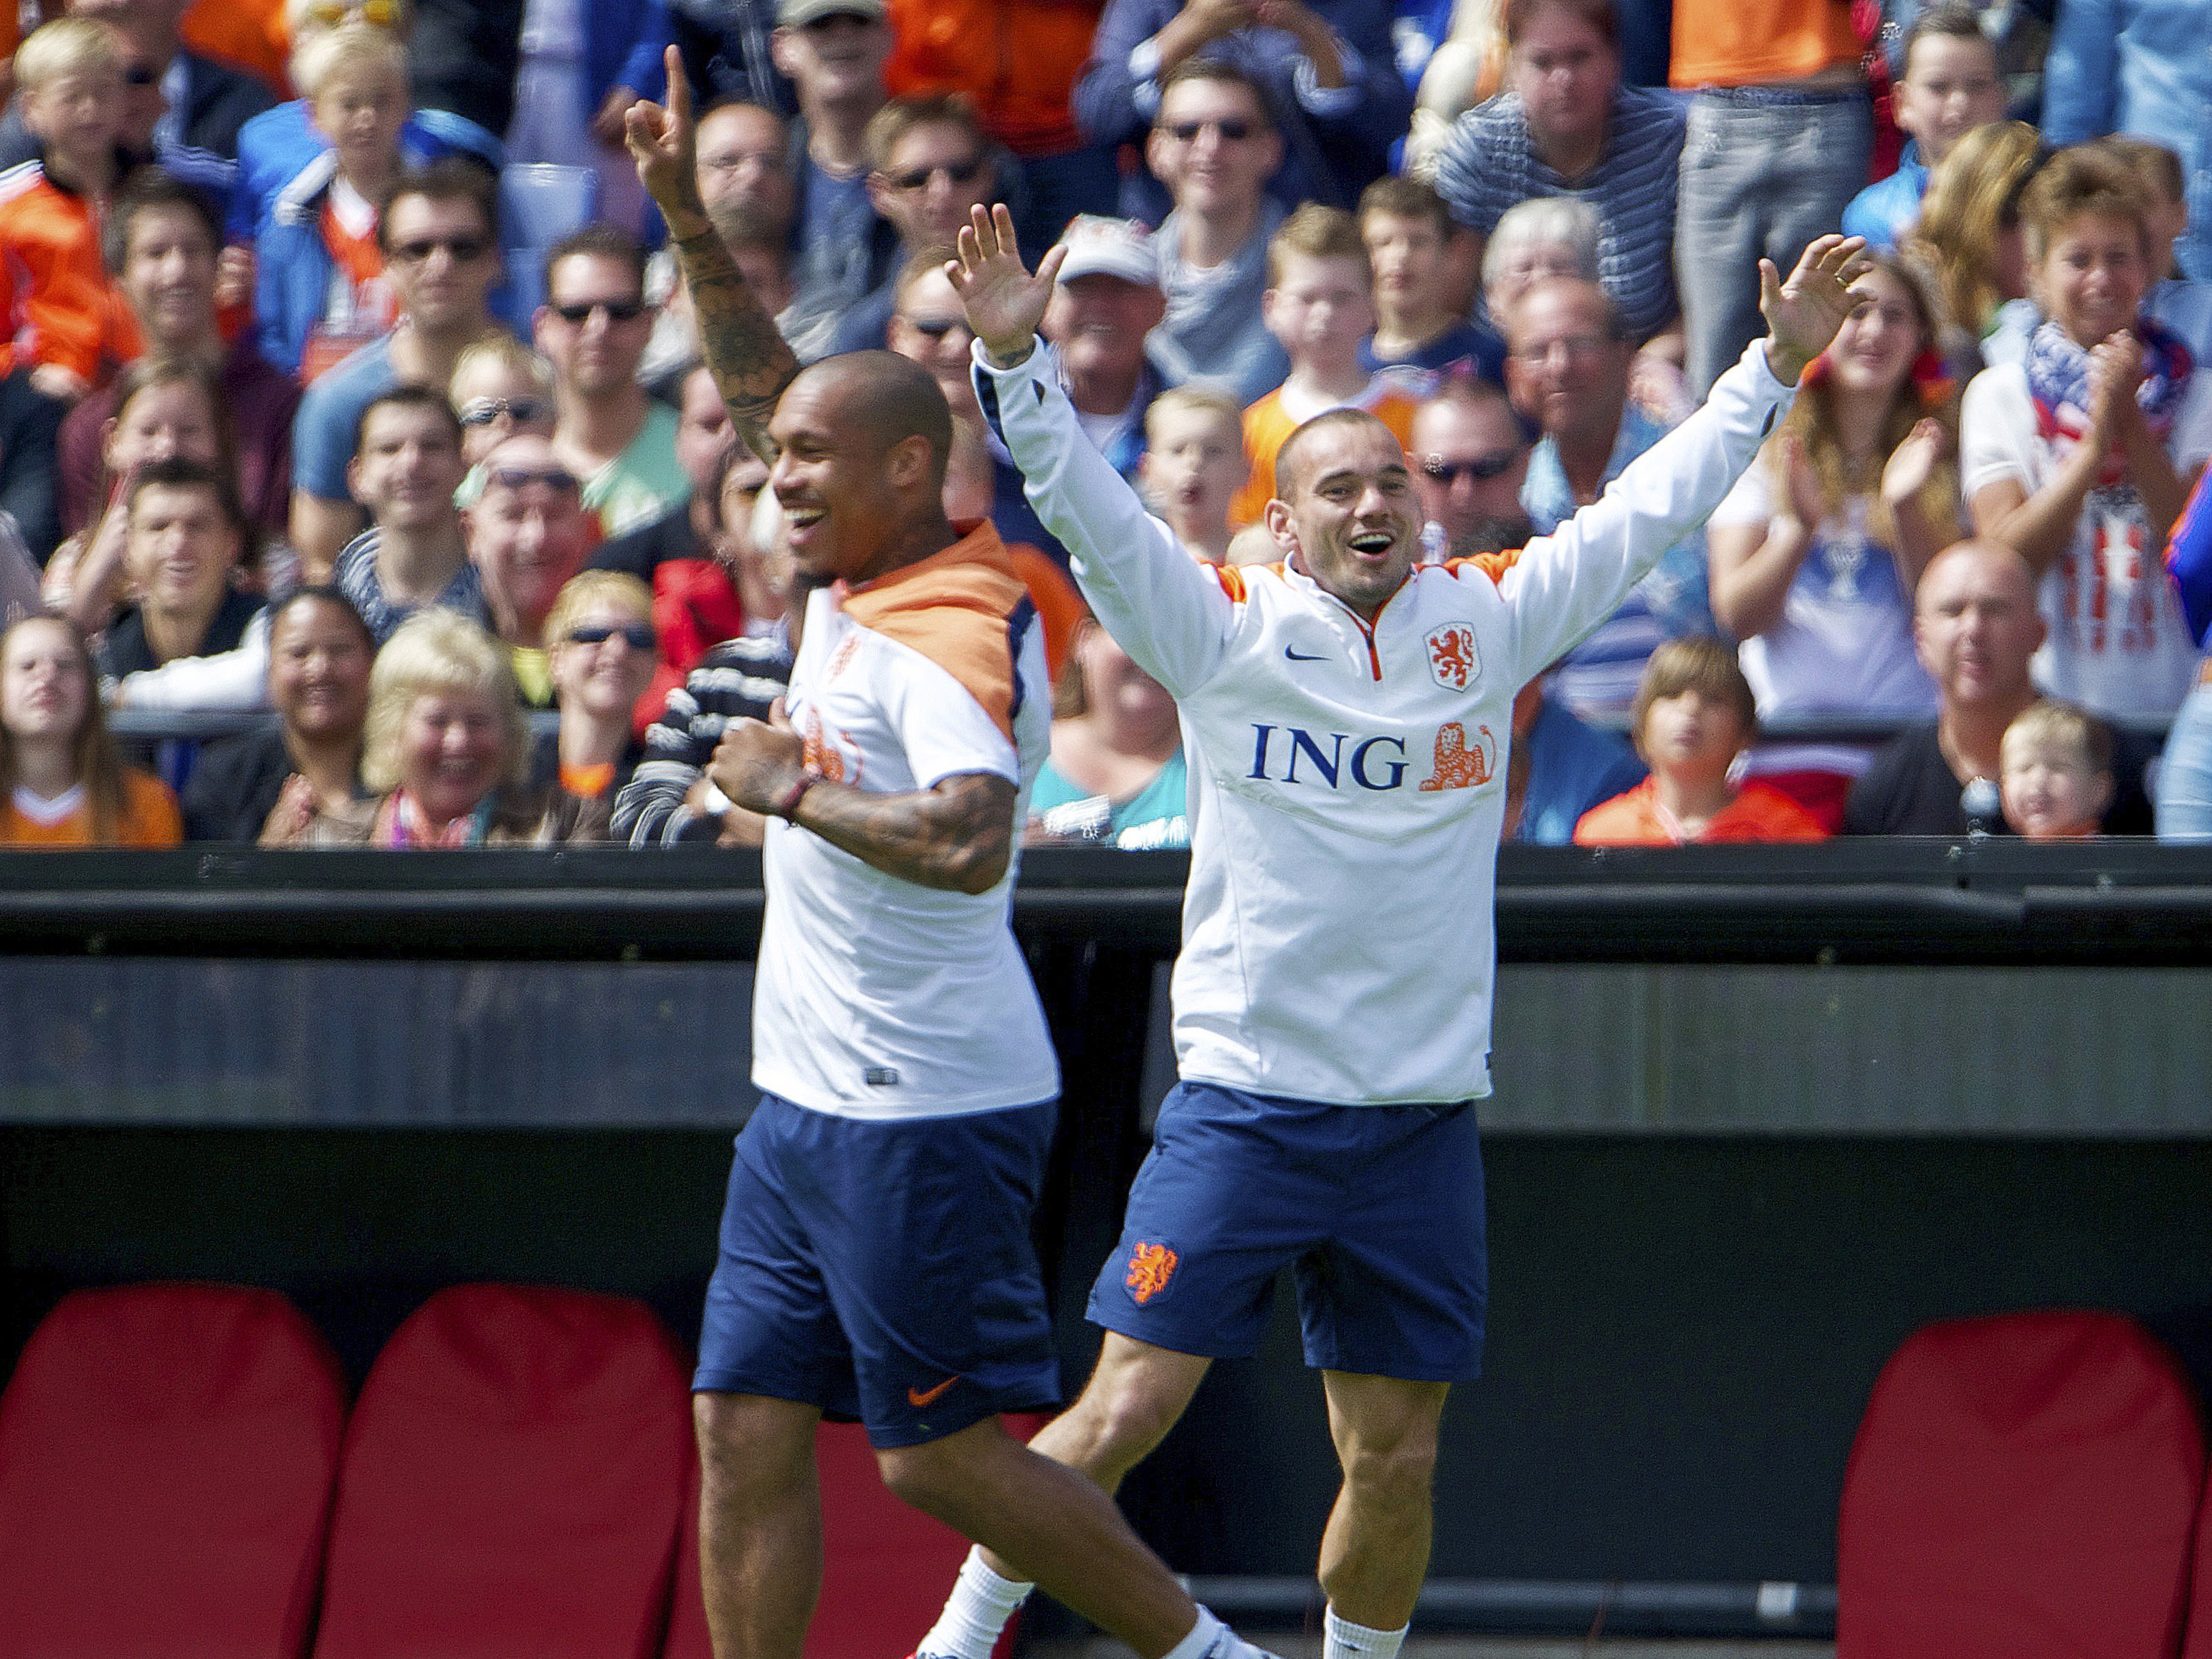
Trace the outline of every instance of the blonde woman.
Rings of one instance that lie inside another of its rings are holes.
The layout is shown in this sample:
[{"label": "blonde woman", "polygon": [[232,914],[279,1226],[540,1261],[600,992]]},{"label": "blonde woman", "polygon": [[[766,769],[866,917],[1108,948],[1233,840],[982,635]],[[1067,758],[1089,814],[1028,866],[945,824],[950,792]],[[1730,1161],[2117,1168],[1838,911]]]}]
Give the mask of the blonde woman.
[{"label": "blonde woman", "polygon": [[547,618],[545,632],[551,678],[561,711],[554,764],[557,781],[544,817],[544,839],[555,842],[607,841],[613,804],[644,756],[635,733],[635,712],[653,678],[659,658],[651,590],[639,577],[623,572],[586,569],[564,584]]},{"label": "blonde woman", "polygon": [[[2021,195],[2051,154],[2035,127],[2010,120],[1978,127],[1963,137],[1932,173],[1916,228],[1903,244],[1906,258],[1931,282],[1955,337],[1945,344],[1954,360],[1966,359],[1998,328],[2001,312],[2027,295],[2027,268],[2020,218]],[[2021,335],[2033,327],[2032,314]]]}]

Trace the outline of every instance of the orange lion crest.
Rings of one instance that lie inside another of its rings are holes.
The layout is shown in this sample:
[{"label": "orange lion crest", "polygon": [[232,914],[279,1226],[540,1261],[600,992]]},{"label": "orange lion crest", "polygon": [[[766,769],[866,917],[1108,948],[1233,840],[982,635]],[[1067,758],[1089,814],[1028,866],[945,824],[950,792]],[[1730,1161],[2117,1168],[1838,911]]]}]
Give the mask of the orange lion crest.
[{"label": "orange lion crest", "polygon": [[1433,775],[1419,785],[1421,792],[1435,792],[1477,787],[1490,782],[1494,774],[1495,739],[1486,725],[1479,728],[1475,743],[1470,747],[1463,726],[1455,720],[1441,726],[1436,736]]},{"label": "orange lion crest", "polygon": [[1431,676],[1439,684],[1451,690],[1464,691],[1480,671],[1473,628],[1464,623],[1439,627],[1425,637]]},{"label": "orange lion crest", "polygon": [[1133,1252],[1124,1282],[1137,1303],[1142,1304],[1166,1289],[1180,1261],[1176,1252],[1169,1246],[1139,1241]]},{"label": "orange lion crest", "polygon": [[807,711],[803,738],[802,764],[809,774],[832,782],[842,782],[846,775],[842,757],[825,732],[818,714],[811,709]]}]

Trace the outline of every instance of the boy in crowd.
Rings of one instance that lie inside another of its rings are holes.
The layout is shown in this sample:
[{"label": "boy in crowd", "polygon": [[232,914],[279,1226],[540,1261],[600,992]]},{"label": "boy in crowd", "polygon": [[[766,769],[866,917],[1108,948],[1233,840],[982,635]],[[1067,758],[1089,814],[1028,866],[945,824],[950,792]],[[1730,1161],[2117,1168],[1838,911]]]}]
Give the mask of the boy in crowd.
[{"label": "boy in crowd", "polygon": [[69,16],[37,28],[15,56],[23,118],[41,144],[41,157],[0,174],[0,312],[22,321],[13,342],[0,348],[0,371],[27,368],[29,388],[50,398],[72,403],[141,351],[139,337],[125,301],[104,267],[98,223],[120,181],[125,162],[118,146],[124,88],[123,43],[107,24]]},{"label": "boy in crowd", "polygon": [[1204,386],[1170,388],[1154,399],[1144,417],[1148,447],[1139,464],[1139,480],[1150,504],[1186,550],[1200,561],[1218,565],[1229,562],[1231,505],[1249,479],[1249,467],[1244,453],[1240,410],[1227,392]]},{"label": "boy in crowd", "polygon": [[1270,240],[1267,257],[1269,285],[1261,298],[1262,320],[1289,356],[1291,368],[1283,384],[1245,410],[1243,428],[1251,476],[1231,507],[1231,521],[1240,526],[1258,521],[1275,492],[1274,457],[1283,443],[1304,422],[1331,410],[1350,408],[1374,414],[1404,443],[1408,442],[1415,402],[1384,376],[1361,366],[1361,344],[1375,325],[1371,269],[1357,224],[1344,210],[1309,203],[1287,219]]},{"label": "boy in crowd", "polygon": [[2113,743],[2110,729],[2081,709],[2065,702],[2045,700],[2023,711],[2007,729],[2001,745],[2002,804],[2005,822],[2022,838],[2032,841],[2078,840],[2100,834],[2102,817],[2114,793]]},{"label": "boy in crowd", "polygon": [[1866,238],[1871,250],[1893,252],[1903,233],[1916,222],[1931,172],[1968,131],[2004,118],[2007,94],[1995,47],[1983,31],[1979,15],[1966,0],[1939,0],[1917,17],[1905,38],[1903,76],[1895,90],[1894,122],[1911,139],[1893,173],[1861,191],[1844,210],[1844,232]]},{"label": "boy in crowd", "polygon": [[1739,789],[1730,782],[1730,769],[1756,734],[1756,700],[1731,648],[1708,636],[1692,636],[1668,642],[1651,653],[1636,696],[1630,727],[1637,751],[1651,770],[1644,782],[1586,812],[1575,828],[1574,842],[1582,846],[1679,845],[1692,842],[1820,841],[1826,833],[1808,812],[1780,791],[1753,779]]},{"label": "boy in crowd", "polygon": [[2199,365],[2212,360],[2212,283],[2188,280],[2180,270],[2177,250],[2189,227],[2185,178],[2180,157],[2171,147],[2154,140],[2115,133],[2096,142],[2126,164],[2149,195],[2152,284],[2144,306],[2149,315],[2180,336]]},{"label": "boy in crowd", "polygon": [[1479,330],[1454,307],[1451,295],[1472,289],[1476,254],[1473,236],[1453,220],[1443,199],[1429,184],[1404,175],[1389,175],[1368,186],[1360,201],[1358,225],[1372,267],[1376,328],[1360,349],[1360,366],[1370,373],[1386,371],[1417,401],[1431,396],[1444,374],[1462,371],[1503,384],[1503,342]]}]

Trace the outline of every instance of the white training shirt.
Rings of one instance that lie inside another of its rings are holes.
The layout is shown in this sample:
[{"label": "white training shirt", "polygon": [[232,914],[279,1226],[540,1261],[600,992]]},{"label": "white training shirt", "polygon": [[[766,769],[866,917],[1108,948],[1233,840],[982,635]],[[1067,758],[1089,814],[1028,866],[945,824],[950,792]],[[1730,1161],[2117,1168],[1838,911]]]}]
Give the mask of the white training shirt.
[{"label": "white training shirt", "polygon": [[[855,1118],[908,1119],[971,1113],[1049,1100],[1059,1093],[1058,1069],[1043,1013],[1008,922],[1015,869],[981,896],[925,887],[880,871],[807,830],[771,818],[763,847],[767,899],[753,1004],[754,1084],[810,1109]],[[997,535],[986,524],[946,550],[854,590],[823,589],[812,594],[786,702],[788,717],[805,737],[809,771],[866,791],[890,793],[922,790],[957,774],[994,773],[1018,785],[1012,821],[1017,835],[1048,746],[1049,691],[1040,628]]]},{"label": "white training shirt", "polygon": [[1629,467],[1598,502],[1519,553],[1416,568],[1370,627],[1295,568],[1219,568],[1197,564],[1086,442],[1044,349],[1006,372],[992,369],[977,347],[975,379],[984,410],[1013,455],[1043,523],[1070,549],[1079,583],[1110,635],[1178,700],[1188,763],[1193,860],[1173,988],[1175,1040],[1182,1078],[1333,1104],[1449,1102],[1487,1095],[1496,849],[1503,816],[1512,699],[1524,682],[1615,611],[1632,585],[1722,500],[1790,400],[1757,345],[1715,386],[1707,405]]}]

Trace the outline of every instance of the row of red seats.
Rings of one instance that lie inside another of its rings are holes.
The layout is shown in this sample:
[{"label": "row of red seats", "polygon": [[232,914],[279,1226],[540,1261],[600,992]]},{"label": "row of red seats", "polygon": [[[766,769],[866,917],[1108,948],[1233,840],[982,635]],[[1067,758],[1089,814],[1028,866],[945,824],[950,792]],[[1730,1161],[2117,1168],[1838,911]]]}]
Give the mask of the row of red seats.
[{"label": "row of red seats", "polygon": [[[75,1292],[33,1334],[0,1401],[0,1659],[396,1659],[433,1653],[447,1659],[708,1659],[696,1550],[696,1472],[683,1357],[665,1328],[639,1302],[562,1290],[484,1284],[441,1291],[404,1322],[380,1352],[349,1414],[336,1358],[293,1304],[270,1291],[203,1285],[148,1285]],[[965,1552],[964,1541],[887,1495],[859,1430],[825,1425],[819,1446],[829,1571],[807,1659],[874,1659],[912,1649]]]}]

